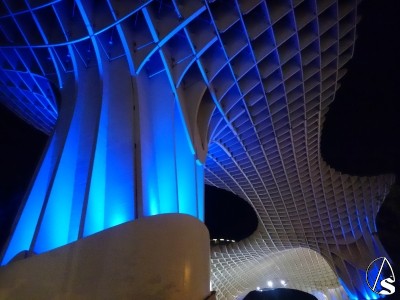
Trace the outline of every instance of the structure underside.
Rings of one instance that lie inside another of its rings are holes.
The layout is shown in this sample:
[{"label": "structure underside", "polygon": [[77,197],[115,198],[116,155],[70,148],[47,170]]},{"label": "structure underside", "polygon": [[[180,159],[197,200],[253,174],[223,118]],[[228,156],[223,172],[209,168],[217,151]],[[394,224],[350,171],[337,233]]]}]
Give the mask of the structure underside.
[{"label": "structure underside", "polygon": [[[372,259],[386,255],[376,235],[375,216],[395,176],[353,177],[334,170],[321,159],[320,140],[325,116],[346,71],[344,67],[353,55],[356,32],[358,1],[313,0],[157,1],[27,1],[3,0],[0,4],[0,101],[23,119],[54,138],[63,122],[59,120],[55,129],[59,111],[54,91],[60,90],[62,107],[69,101],[76,102],[66,114],[71,116],[69,122],[85,128],[93,142],[87,150],[88,174],[100,174],[95,171],[103,138],[117,141],[126,138],[117,132],[122,124],[128,125],[122,131],[133,140],[121,146],[124,150],[103,150],[114,155],[115,162],[120,162],[140,139],[142,152],[140,167],[136,166],[137,157],[132,158],[128,185],[105,177],[106,184],[134,189],[139,179],[143,198],[136,216],[153,214],[150,207],[145,211],[151,180],[144,171],[147,132],[143,133],[146,124],[133,112],[135,108],[155,122],[160,121],[160,130],[168,134],[177,130],[171,152],[174,158],[176,194],[182,195],[182,174],[178,141],[189,140],[186,153],[193,164],[194,179],[188,178],[199,198],[199,181],[204,163],[204,182],[231,191],[250,202],[259,216],[258,230],[250,237],[237,243],[212,247],[212,284],[220,299],[234,299],[271,281],[276,285],[284,279],[288,288],[294,288],[313,293],[322,299],[368,298],[372,295],[365,282],[365,270]],[[91,185],[95,179],[89,176],[84,178],[82,206],[90,212]],[[54,175],[44,202],[50,204],[58,178]],[[154,124],[153,141],[161,153],[166,147],[154,132],[158,129]],[[69,241],[85,236],[85,227],[77,226],[76,236],[69,232]],[[67,148],[74,124],[61,135]],[[114,95],[110,90],[119,87],[129,94]],[[45,234],[37,230],[33,235],[34,244]],[[72,117],[78,113],[90,117],[83,122]],[[173,122],[172,131],[166,131],[164,124],[169,120]],[[202,217],[197,205],[196,212],[178,211]],[[43,211],[38,218],[42,224],[47,221]],[[169,165],[155,176],[160,180]],[[105,112],[111,116],[109,122],[103,122]],[[121,114],[132,108],[132,116]],[[125,129],[138,123],[139,129]],[[127,104],[114,104],[123,98]],[[118,82],[119,76],[130,80]],[[97,106],[96,97],[103,100]],[[58,166],[64,161],[61,154]]]}]

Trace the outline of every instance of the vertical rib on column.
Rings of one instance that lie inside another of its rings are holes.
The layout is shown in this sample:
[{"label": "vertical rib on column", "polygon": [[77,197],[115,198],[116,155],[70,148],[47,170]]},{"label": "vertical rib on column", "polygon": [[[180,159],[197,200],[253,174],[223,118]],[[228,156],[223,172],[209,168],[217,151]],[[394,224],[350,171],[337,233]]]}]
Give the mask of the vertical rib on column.
[{"label": "vertical rib on column", "polygon": [[174,131],[174,110],[175,100],[167,78],[164,73],[162,73],[152,78],[148,78],[146,74],[142,74],[138,75],[138,86],[140,125],[141,157],[143,188],[143,214],[147,216],[165,213],[169,213],[178,212],[175,158]]},{"label": "vertical rib on column", "polygon": [[197,194],[198,216],[197,216],[200,220],[204,222],[205,214],[204,192],[204,166],[202,162],[199,161],[201,160],[196,160],[196,172],[197,190]]},{"label": "vertical rib on column", "polygon": [[[67,133],[71,125],[71,121],[75,108],[77,96],[75,89],[75,80],[73,76],[67,75],[64,79],[64,87],[61,91],[63,100],[56,129],[55,130],[48,145],[39,167],[26,197],[25,203],[12,234],[2,258],[1,264],[3,265],[7,263],[17,254],[22,251],[30,249],[35,235],[43,208],[46,204],[46,197],[60,162],[60,157],[65,146]],[[71,58],[74,63],[75,59],[70,47]]]},{"label": "vertical rib on column", "polygon": [[67,135],[65,144],[53,182],[49,185],[50,191],[47,202],[34,247],[35,252],[40,253],[63,245],[78,239],[79,228],[80,224],[82,210],[89,171],[92,152],[94,145],[101,102],[101,79],[97,68],[92,68],[86,69],[80,64],[77,72],[78,92],[76,104],[70,127]]},{"label": "vertical rib on column", "polygon": [[198,218],[203,214],[203,188],[204,182],[202,174],[203,165],[196,165],[196,156],[193,152],[194,147],[189,144],[190,140],[185,132],[186,124],[178,108],[178,104],[165,72],[162,72],[150,78],[142,73],[137,76],[140,128],[140,140],[142,200],[143,215],[147,216],[159,214],[176,212],[188,214]]},{"label": "vertical rib on column", "polygon": [[104,60],[103,65],[104,70],[103,95],[100,124],[98,133],[94,164],[84,227],[84,236],[86,236],[105,229],[134,219],[135,215],[134,176],[134,117],[132,80],[127,63],[124,58],[110,62]]},{"label": "vertical rib on column", "polygon": [[179,205],[179,213],[183,213],[198,217],[198,211],[197,202],[188,200],[194,197],[197,197],[196,192],[196,159],[191,147],[188,143],[188,139],[186,136],[183,121],[177,106],[175,104],[175,139],[176,157],[177,181]]}]

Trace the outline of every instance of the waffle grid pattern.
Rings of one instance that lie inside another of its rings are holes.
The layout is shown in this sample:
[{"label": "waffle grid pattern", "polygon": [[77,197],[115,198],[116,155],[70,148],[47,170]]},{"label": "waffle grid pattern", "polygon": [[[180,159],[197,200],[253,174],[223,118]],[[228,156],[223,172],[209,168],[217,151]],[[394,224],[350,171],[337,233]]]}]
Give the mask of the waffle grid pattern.
[{"label": "waffle grid pattern", "polygon": [[[71,62],[71,51],[75,51],[86,68],[100,67],[99,54],[109,61],[127,59],[132,76],[145,71],[150,78],[166,73],[177,100],[189,111],[195,107],[198,115],[189,115],[189,131],[192,136],[195,126],[199,127],[202,145],[206,152],[205,183],[229,190],[250,202],[259,216],[259,228],[251,237],[238,243],[212,248],[212,282],[221,300],[242,296],[248,291],[264,285],[267,280],[286,279],[288,286],[310,292],[323,291],[331,299],[347,297],[337,279],[338,274],[350,289],[363,283],[362,274],[354,270],[363,268],[376,249],[375,232],[375,216],[394,179],[391,175],[372,177],[353,177],[334,170],[322,160],[319,146],[324,118],[346,71],[344,67],[353,55],[356,33],[358,1],[308,0],[162,1],[124,1],[114,0],[89,1],[5,0],[0,3],[0,81],[1,101],[21,117],[48,134],[53,130],[57,117],[57,106],[51,83],[61,88],[67,75],[76,72]],[[360,254],[370,253],[361,259]],[[354,267],[347,268],[350,261]]]}]

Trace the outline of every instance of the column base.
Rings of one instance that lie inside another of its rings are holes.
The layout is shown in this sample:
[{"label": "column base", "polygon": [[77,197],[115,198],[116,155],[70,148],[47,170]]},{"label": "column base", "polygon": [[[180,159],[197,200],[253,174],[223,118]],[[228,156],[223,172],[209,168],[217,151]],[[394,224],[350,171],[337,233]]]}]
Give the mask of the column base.
[{"label": "column base", "polygon": [[164,214],[137,220],[114,227],[67,245],[42,254],[13,262],[6,266],[0,268],[0,299],[7,299],[164,299],[168,300],[191,299],[204,299],[209,295],[210,267],[209,236],[206,226],[194,217],[181,214]]}]

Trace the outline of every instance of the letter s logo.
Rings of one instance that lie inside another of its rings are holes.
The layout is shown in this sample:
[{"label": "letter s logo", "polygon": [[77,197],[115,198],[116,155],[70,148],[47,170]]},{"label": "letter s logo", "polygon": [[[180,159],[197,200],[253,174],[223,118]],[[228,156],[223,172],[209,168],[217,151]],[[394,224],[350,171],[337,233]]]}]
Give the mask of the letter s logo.
[{"label": "letter s logo", "polygon": [[395,276],[392,267],[389,262],[388,259],[384,257],[381,257],[374,260],[368,267],[366,271],[366,281],[369,287],[374,293],[382,295],[392,295],[395,291],[395,287],[393,284],[395,281]]},{"label": "letter s logo", "polygon": [[379,293],[379,294],[386,295],[390,295],[394,293],[395,291],[395,286],[391,284],[395,282],[396,281],[391,278],[387,278],[381,281],[381,287],[384,288]]}]

